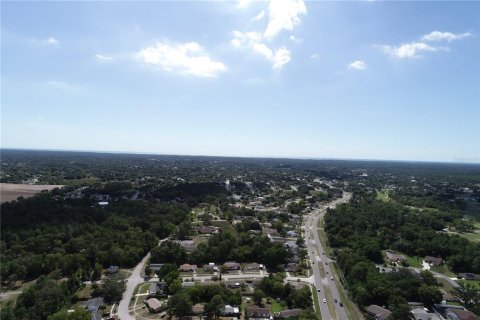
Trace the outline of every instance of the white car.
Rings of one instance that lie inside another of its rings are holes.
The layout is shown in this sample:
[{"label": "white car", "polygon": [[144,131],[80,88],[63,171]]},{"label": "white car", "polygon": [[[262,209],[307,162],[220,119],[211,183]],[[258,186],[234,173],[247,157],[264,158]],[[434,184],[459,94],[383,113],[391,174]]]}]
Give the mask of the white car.
[{"label": "white car", "polygon": [[326,299],[324,297],[323,302],[324,303],[326,303]]}]

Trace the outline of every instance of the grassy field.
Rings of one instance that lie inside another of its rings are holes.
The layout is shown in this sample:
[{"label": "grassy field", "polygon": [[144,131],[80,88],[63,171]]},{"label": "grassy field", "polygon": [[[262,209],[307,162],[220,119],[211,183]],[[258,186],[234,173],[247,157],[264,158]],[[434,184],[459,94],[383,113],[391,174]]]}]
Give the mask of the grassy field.
[{"label": "grassy field", "polygon": [[385,191],[377,191],[376,194],[376,199],[384,202],[387,202],[391,200],[387,192]]},{"label": "grassy field", "polygon": [[480,232],[478,233],[459,233],[459,237],[460,236],[470,241],[475,242],[480,242]]},{"label": "grassy field", "polygon": [[422,259],[420,257],[414,256],[409,256],[405,255],[407,258],[408,263],[410,267],[422,268]]},{"label": "grassy field", "polygon": [[443,274],[444,275],[448,277],[456,277],[457,275],[450,270],[449,270],[447,266],[443,265],[443,266],[436,267],[432,267],[431,270],[432,271]]},{"label": "grassy field", "polygon": [[462,283],[468,283],[472,284],[478,288],[480,289],[480,281],[476,280],[460,280],[457,282]]},{"label": "grassy field", "polygon": [[271,299],[271,311],[274,313],[279,312],[283,310],[283,308],[280,304],[279,302],[272,298]]},{"label": "grassy field", "polygon": [[21,196],[25,198],[29,198],[43,190],[51,190],[55,188],[60,188],[64,185],[40,185],[20,184],[0,183],[0,198],[2,203],[15,200]]}]

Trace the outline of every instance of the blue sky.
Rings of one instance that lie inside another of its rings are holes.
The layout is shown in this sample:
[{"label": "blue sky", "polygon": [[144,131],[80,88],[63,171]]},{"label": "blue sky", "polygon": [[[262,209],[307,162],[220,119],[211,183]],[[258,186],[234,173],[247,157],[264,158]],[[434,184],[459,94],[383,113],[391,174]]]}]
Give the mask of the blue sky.
[{"label": "blue sky", "polygon": [[479,2],[304,2],[300,0],[241,1],[95,2],[2,2],[1,19],[2,147],[110,151],[123,151],[174,154],[293,157],[480,162],[480,45]]}]

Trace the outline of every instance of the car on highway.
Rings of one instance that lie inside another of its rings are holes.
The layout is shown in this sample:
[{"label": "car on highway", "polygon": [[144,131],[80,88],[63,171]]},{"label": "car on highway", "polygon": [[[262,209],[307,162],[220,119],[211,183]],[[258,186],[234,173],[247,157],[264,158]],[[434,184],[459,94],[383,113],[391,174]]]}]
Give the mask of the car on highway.
[{"label": "car on highway", "polygon": [[334,302],[337,303],[337,299],[334,299]]},{"label": "car on highway", "polygon": [[334,277],[332,275],[331,280],[334,281]]},{"label": "car on highway", "polygon": [[324,297],[323,302],[324,303],[326,303],[326,299]]},{"label": "car on highway", "polygon": [[342,302],[339,302],[339,306],[342,307],[343,307],[343,306]]},{"label": "car on highway", "polygon": [[317,288],[317,292],[321,292],[321,289],[319,288]]}]

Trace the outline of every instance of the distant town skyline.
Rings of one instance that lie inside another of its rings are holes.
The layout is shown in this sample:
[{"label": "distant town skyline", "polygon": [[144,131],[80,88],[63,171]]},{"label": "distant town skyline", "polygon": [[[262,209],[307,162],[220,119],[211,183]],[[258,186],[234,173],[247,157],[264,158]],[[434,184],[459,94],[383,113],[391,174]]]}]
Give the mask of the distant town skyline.
[{"label": "distant town skyline", "polygon": [[1,147],[8,148],[189,155],[281,158],[384,160],[480,163],[480,52],[478,15],[480,2],[310,2],[299,0],[239,1],[125,2],[2,2],[1,43],[2,120]]}]

